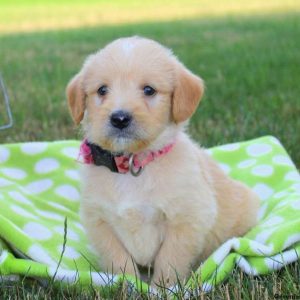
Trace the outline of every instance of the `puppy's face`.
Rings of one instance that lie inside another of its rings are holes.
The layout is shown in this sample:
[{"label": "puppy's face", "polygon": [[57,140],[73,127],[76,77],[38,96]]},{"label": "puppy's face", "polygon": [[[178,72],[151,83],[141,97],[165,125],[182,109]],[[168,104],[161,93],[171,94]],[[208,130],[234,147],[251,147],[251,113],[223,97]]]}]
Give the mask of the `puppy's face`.
[{"label": "puppy's face", "polygon": [[112,152],[137,152],[148,147],[169,125],[182,122],[189,118],[195,110],[203,92],[202,80],[190,72],[180,63],[176,59],[171,52],[154,41],[142,38],[132,37],[117,40],[87,59],[81,71],[72,79],[67,88],[67,95],[70,109],[74,120],[77,124],[84,118],[83,126],[88,140]]}]

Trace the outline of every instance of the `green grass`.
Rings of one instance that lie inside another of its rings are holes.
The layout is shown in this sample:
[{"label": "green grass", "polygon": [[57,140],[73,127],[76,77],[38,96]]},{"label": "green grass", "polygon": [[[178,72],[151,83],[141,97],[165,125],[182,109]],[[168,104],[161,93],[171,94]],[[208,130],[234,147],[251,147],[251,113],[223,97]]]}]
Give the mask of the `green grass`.
[{"label": "green grass", "polygon": [[77,0],[0,0],[0,31],[4,33],[18,32],[39,31],[49,29],[55,30],[59,28],[74,28],[90,26],[113,24],[132,23],[162,20],[167,21],[179,19],[185,19],[195,17],[232,15],[263,14],[299,10],[299,5],[298,0],[271,0],[266,1],[256,0],[247,1],[239,0],[214,1],[208,0],[184,0],[184,4],[182,0],[148,0],[144,1],[136,0],[116,0],[112,1],[104,0],[91,0],[87,1]]},{"label": "green grass", "polygon": [[300,33],[300,13],[290,13],[285,15],[241,17],[237,16],[205,19],[201,18],[181,21],[100,27],[38,33],[16,34],[0,37],[0,69],[4,77],[11,99],[15,123],[14,128],[0,133],[0,142],[10,142],[32,140],[50,140],[76,137],[66,105],[64,91],[67,82],[80,68],[86,56],[117,37],[137,34],[153,38],[173,49],[177,56],[196,73],[201,75],[206,83],[206,94],[191,123],[191,131],[194,137],[207,147],[223,143],[253,138],[268,134],[276,135],[283,143],[298,166],[300,162],[300,153],[297,148],[300,143],[300,135],[296,133],[300,126],[300,87],[299,83],[300,73],[300,41],[298,37]]},{"label": "green grass", "polygon": [[[218,286],[212,291],[208,293],[199,293],[194,299],[203,299],[207,300],[211,299],[226,300],[243,300],[276,299],[277,294],[279,299],[300,299],[300,269],[299,264],[293,264],[281,270],[268,275],[255,277],[247,276],[239,270],[234,270],[226,282]],[[79,299],[83,300],[94,299],[133,299],[138,300],[151,298],[134,291],[129,291],[126,286],[122,285],[114,289],[109,288],[105,290],[92,288],[84,289],[78,285],[76,289],[63,285],[51,286],[42,286],[38,281],[31,279],[27,279],[16,282],[0,282],[0,291],[1,299],[24,299],[28,300],[35,299]],[[179,291],[176,295],[178,299],[183,299]],[[150,299],[159,299],[158,297],[153,297]],[[161,299],[167,299],[165,296]]]},{"label": "green grass", "polygon": [[[72,6],[74,14],[60,8],[58,2],[67,7],[69,0],[53,1],[46,8],[44,0],[38,6],[34,0],[18,1],[19,6],[12,6],[12,1],[2,0],[0,4],[0,69],[9,92],[15,124],[12,129],[0,131],[0,143],[28,141],[80,138],[69,116],[64,94],[65,87],[69,79],[78,71],[86,56],[115,38],[137,34],[155,39],[172,49],[182,62],[206,80],[206,94],[190,124],[190,130],[193,137],[203,145],[208,147],[225,143],[244,140],[271,134],[280,139],[299,168],[300,164],[300,38],[300,2],[270,0],[260,7],[261,1],[200,1],[201,9],[196,1],[176,1],[172,4],[155,0],[155,8],[146,1],[117,1],[109,5],[107,1],[91,1],[89,6],[78,0]],[[218,287],[214,293],[207,295],[211,299],[271,299],[275,293],[296,294],[300,287],[300,265],[297,263],[286,269],[260,278],[252,278],[236,271],[226,283]],[[7,297],[37,299],[69,299],[77,297],[100,297],[98,292],[67,291],[63,289],[44,289],[34,281],[26,282],[15,284],[0,283],[0,295]],[[109,297],[119,299],[125,295],[121,288]],[[0,103],[0,125],[6,120]],[[95,21],[96,11],[103,14],[103,18]]]}]

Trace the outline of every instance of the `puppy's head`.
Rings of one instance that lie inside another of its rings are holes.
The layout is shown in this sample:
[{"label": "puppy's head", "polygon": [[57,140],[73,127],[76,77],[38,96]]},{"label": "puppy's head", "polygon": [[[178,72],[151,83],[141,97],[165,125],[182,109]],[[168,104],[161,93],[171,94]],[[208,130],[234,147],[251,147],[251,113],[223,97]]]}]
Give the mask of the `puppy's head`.
[{"label": "puppy's head", "polygon": [[184,67],[173,55],[170,50],[151,40],[137,37],[132,37],[116,40],[95,54],[88,57],[82,69],[70,82],[67,87],[67,95],[69,107],[74,121],[78,125],[84,118],[83,125],[87,139],[103,148],[115,152],[138,152],[148,147],[169,127],[186,121],[195,111],[203,93],[203,81]]}]

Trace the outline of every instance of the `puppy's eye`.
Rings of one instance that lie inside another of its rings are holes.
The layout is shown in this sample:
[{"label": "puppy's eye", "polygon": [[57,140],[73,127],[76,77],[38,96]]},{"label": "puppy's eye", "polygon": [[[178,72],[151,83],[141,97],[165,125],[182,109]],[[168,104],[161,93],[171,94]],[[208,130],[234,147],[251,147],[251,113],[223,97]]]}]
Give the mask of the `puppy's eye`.
[{"label": "puppy's eye", "polygon": [[155,94],[156,92],[156,90],[150,86],[145,86],[143,89],[145,95],[147,96],[151,96]]},{"label": "puppy's eye", "polygon": [[102,96],[106,95],[108,92],[108,87],[105,85],[101,86],[98,90],[97,93]]}]

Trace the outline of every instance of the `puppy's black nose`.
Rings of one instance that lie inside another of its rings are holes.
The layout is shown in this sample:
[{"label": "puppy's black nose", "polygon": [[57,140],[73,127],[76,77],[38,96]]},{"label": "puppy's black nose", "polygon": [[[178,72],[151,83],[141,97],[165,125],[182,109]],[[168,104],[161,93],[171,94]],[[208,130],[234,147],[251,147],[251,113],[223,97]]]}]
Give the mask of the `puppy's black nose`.
[{"label": "puppy's black nose", "polygon": [[113,112],[110,118],[110,121],[113,126],[119,129],[123,129],[127,127],[128,127],[132,120],[132,115],[129,113],[125,111],[119,110],[120,111]]}]

